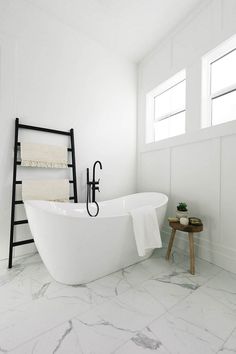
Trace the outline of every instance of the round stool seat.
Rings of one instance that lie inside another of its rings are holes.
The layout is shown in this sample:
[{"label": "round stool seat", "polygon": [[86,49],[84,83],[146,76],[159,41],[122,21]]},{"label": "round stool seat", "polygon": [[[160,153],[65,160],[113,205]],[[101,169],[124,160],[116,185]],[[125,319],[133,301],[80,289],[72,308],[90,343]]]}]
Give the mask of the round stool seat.
[{"label": "round stool seat", "polygon": [[178,230],[184,232],[193,233],[197,233],[203,231],[203,225],[183,225],[179,223],[181,222],[169,222],[170,227],[174,229],[174,230]]}]

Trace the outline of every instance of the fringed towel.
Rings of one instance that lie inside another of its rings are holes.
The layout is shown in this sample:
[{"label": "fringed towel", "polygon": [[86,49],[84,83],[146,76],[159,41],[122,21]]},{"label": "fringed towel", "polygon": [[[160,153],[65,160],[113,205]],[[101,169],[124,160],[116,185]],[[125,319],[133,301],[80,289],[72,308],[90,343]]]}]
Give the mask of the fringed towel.
[{"label": "fringed towel", "polygon": [[22,180],[22,198],[25,202],[25,200],[39,200],[56,201],[60,201],[64,202],[69,200],[69,180],[65,179],[60,179],[54,180]]},{"label": "fringed towel", "polygon": [[150,206],[146,206],[138,208],[129,211],[132,217],[134,234],[138,253],[139,256],[145,256],[147,251],[151,249],[158,248],[162,248],[162,242],[156,212],[154,207]]},{"label": "fringed towel", "polygon": [[26,143],[21,142],[21,165],[24,166],[34,167],[55,168],[67,168],[68,160],[67,152],[67,148],[63,146],[46,145],[42,144]]}]

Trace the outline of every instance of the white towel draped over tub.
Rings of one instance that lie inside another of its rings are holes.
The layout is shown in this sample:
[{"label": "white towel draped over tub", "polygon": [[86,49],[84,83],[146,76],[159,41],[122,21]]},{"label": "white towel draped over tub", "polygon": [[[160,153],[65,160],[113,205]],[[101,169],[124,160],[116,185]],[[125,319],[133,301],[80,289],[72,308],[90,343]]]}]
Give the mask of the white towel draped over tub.
[{"label": "white towel draped over tub", "polygon": [[42,144],[26,143],[21,142],[21,165],[24,166],[34,167],[55,168],[67,168],[68,160],[67,147],[62,146],[46,145]]},{"label": "white towel draped over tub", "polygon": [[158,248],[162,248],[162,242],[156,212],[154,207],[150,206],[146,206],[137,208],[130,211],[132,218],[133,223],[133,227],[136,243],[138,254],[140,256],[145,256],[147,251],[151,249]]},{"label": "white towel draped over tub", "polygon": [[28,200],[39,200],[56,201],[60,201],[64,202],[69,200],[69,179],[58,179],[54,180],[52,179],[50,180],[22,180],[22,197],[23,201]]}]

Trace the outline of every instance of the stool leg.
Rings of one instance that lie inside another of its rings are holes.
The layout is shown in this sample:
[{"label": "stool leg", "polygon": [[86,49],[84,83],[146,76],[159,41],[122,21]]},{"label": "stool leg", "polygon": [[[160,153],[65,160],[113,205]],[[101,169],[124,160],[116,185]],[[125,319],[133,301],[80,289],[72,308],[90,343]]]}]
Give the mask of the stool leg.
[{"label": "stool leg", "polygon": [[190,273],[194,275],[195,273],[195,261],[194,246],[194,242],[193,233],[189,233],[188,236],[189,234],[189,244],[190,260]]},{"label": "stool leg", "polygon": [[172,228],[171,236],[169,242],[168,249],[166,255],[166,260],[169,260],[170,258],[172,248],[176,232],[177,231]]}]

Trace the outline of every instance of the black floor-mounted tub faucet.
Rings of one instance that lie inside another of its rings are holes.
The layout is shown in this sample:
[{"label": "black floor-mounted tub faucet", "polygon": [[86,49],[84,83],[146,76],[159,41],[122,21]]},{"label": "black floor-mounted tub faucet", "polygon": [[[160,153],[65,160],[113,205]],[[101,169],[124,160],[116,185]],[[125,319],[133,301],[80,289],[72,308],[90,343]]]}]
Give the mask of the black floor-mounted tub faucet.
[{"label": "black floor-mounted tub faucet", "polygon": [[[96,170],[96,165],[98,164],[101,170],[102,168],[102,164],[100,161],[96,161],[93,166],[93,176],[92,181],[90,181],[89,176],[89,168],[87,168],[87,193],[86,206],[88,214],[92,217],[96,217],[98,215],[99,211],[99,206],[97,202],[96,201],[96,194],[95,196],[96,191],[99,191],[100,193],[99,185],[100,179],[96,180],[95,174]],[[91,203],[91,202],[95,204],[97,209],[96,213],[94,215],[92,214],[91,213],[89,209],[89,203]],[[92,195],[92,199],[91,197]]]}]

